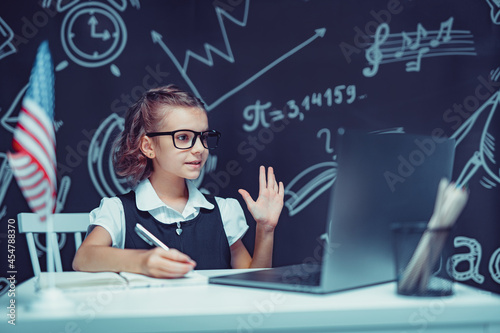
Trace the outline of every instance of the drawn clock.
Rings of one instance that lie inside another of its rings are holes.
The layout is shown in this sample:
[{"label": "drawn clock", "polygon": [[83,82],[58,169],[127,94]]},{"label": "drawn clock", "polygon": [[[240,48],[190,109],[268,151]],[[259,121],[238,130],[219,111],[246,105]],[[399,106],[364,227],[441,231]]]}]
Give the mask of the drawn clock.
[{"label": "drawn clock", "polygon": [[[105,65],[111,62],[119,56],[124,49],[127,39],[127,31],[124,23],[122,19],[114,9],[104,4],[96,2],[87,2],[74,7],[67,13],[62,24],[61,33],[62,46],[69,58],[78,64],[84,67],[97,67]],[[112,63],[111,70],[114,75],[119,76],[121,71]]]}]

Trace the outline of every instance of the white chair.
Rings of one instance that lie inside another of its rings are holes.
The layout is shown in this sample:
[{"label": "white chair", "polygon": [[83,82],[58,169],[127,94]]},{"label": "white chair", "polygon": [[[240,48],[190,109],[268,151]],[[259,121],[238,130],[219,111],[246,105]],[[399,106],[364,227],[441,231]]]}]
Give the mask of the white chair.
[{"label": "white chair", "polygon": [[[82,232],[86,232],[90,222],[88,213],[57,213],[52,215],[54,237],[51,239],[53,252],[52,254],[47,253],[47,255],[52,255],[54,259],[56,272],[63,272],[62,266],[61,257],[57,240],[56,233],[74,233],[76,251],[80,246],[82,242]],[[34,234],[41,233],[46,233],[48,224],[45,222],[41,222],[37,214],[33,213],[18,213],[18,225],[20,233],[25,233],[26,235],[29,252],[35,276],[40,276],[41,271],[35,244]]]}]

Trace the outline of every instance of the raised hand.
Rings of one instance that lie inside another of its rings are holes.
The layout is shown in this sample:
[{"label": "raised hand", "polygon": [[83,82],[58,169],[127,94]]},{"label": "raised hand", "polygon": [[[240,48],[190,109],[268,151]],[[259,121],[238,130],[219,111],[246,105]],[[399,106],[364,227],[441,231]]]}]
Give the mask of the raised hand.
[{"label": "raised hand", "polygon": [[284,186],[282,182],[277,183],[274,173],[273,168],[269,166],[267,173],[267,181],[266,178],[266,171],[264,166],[261,166],[259,172],[259,196],[255,202],[245,189],[239,189],[238,191],[242,196],[247,205],[248,209],[260,227],[265,227],[269,231],[273,231],[277,224],[283,206],[284,198]]}]

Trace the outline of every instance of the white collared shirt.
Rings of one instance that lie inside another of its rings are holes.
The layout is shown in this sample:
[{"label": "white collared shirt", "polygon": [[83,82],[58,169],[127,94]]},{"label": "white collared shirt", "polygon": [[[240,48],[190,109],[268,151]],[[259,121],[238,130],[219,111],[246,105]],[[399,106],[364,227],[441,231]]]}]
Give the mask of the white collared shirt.
[{"label": "white collared shirt", "polygon": [[[136,205],[139,210],[144,211],[148,211],[158,222],[169,224],[188,221],[196,217],[200,211],[200,208],[213,209],[214,205],[210,203],[191,181],[186,180],[189,196],[187,203],[182,213],[173,209],[160,200],[149,180],[149,178],[140,182],[135,189],[136,197]],[[112,239],[112,246],[118,248],[124,248],[125,240],[125,218],[122,201],[116,197],[102,199],[99,207],[90,212],[90,224],[88,233],[97,225],[102,227],[107,230]],[[224,229],[228,239],[229,247],[233,244],[245,234],[248,229],[244,213],[239,203],[236,199],[215,197],[217,203],[220,211]]]}]

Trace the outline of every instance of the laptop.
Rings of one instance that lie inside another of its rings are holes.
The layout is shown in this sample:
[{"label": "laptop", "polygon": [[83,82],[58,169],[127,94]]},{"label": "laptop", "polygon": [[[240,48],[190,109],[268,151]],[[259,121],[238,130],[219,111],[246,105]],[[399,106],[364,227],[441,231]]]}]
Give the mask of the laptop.
[{"label": "laptop", "polygon": [[[209,283],[295,291],[322,294],[378,284],[396,280],[391,229],[393,223],[422,221],[427,222],[432,214],[439,181],[443,178],[451,179],[454,156],[455,143],[453,139],[400,133],[369,133],[356,130],[341,130],[337,136],[336,146],[338,167],[336,179],[330,194],[326,231],[323,237],[322,256],[316,261],[309,260],[300,264],[213,277],[209,279]],[[315,223],[311,220],[302,223]],[[313,258],[312,252],[308,258]]]}]

